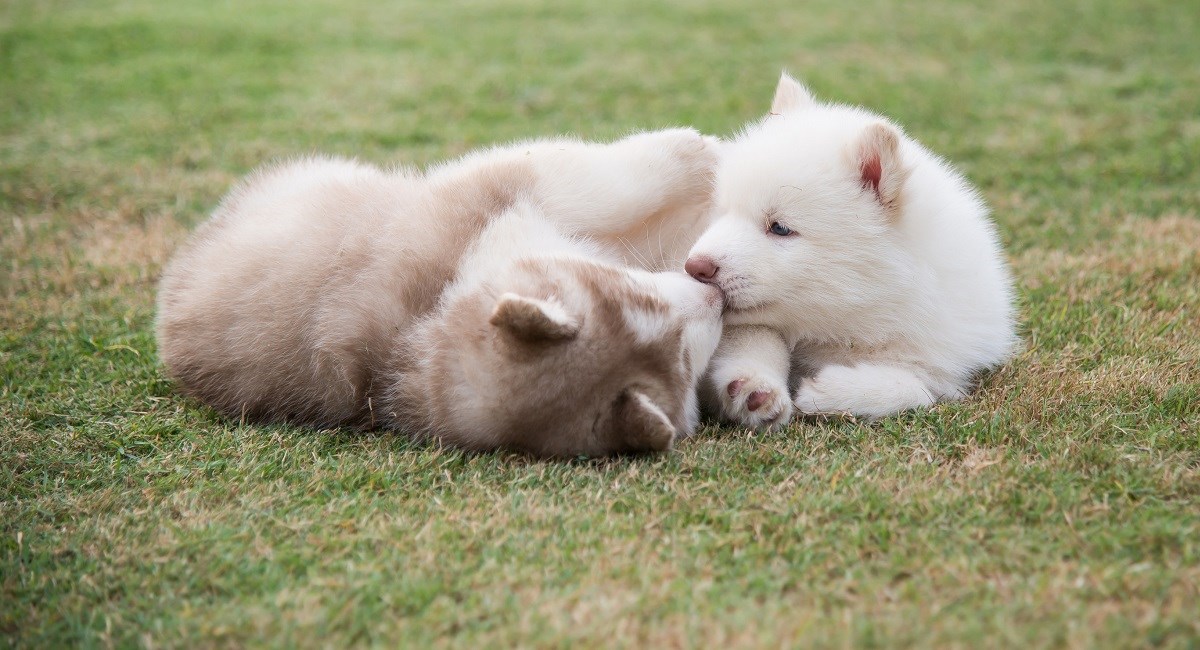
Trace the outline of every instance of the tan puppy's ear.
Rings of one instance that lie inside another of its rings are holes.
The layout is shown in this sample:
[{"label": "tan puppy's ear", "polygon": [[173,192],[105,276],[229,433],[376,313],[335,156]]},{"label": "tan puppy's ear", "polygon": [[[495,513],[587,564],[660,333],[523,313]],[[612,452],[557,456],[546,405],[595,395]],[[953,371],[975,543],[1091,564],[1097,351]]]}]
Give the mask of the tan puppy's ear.
[{"label": "tan puppy's ear", "polygon": [[546,343],[561,342],[573,339],[578,335],[580,328],[579,322],[568,314],[562,306],[554,302],[520,296],[513,293],[505,293],[500,296],[489,320],[490,324],[501,329],[520,341],[531,343]]},{"label": "tan puppy's ear", "polygon": [[857,160],[861,183],[864,189],[871,189],[889,217],[899,218],[902,189],[911,170],[904,167],[900,154],[900,133],[892,126],[881,121],[867,127],[858,141]]},{"label": "tan puppy's ear", "polygon": [[621,443],[621,447],[629,451],[664,451],[670,449],[675,433],[675,429],[668,416],[644,393],[635,389],[628,389],[623,392],[614,405],[615,412],[613,421],[614,435]]},{"label": "tan puppy's ear", "polygon": [[786,71],[781,74],[775,93],[770,112],[772,114],[781,114],[804,109],[812,106],[816,102],[805,86],[786,73]]}]

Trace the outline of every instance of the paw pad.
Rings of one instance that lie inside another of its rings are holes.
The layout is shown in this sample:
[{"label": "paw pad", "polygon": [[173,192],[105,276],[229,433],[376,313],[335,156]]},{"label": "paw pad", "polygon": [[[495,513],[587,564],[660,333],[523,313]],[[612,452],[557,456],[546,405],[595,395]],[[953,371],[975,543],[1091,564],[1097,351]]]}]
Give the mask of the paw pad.
[{"label": "paw pad", "polygon": [[756,411],[764,405],[771,397],[771,393],[767,391],[760,391],[753,391],[747,398],[746,404],[748,411]]},{"label": "paw pad", "polygon": [[735,398],[747,381],[744,379],[736,379],[728,384],[727,389],[727,393],[730,398]]}]

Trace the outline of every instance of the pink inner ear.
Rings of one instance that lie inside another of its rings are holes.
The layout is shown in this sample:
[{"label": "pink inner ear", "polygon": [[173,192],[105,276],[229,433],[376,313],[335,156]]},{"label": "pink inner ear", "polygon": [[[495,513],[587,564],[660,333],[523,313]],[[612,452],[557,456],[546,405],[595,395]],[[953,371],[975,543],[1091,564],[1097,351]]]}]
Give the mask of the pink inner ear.
[{"label": "pink inner ear", "polygon": [[876,155],[865,157],[860,165],[860,171],[862,183],[864,187],[869,187],[878,195],[880,192],[879,188],[882,175],[882,167],[881,158]]}]

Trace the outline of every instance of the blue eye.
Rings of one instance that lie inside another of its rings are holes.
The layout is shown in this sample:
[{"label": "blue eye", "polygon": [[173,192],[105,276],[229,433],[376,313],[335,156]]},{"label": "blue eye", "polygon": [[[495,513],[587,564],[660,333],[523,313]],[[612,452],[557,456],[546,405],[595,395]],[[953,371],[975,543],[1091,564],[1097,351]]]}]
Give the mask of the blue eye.
[{"label": "blue eye", "polygon": [[793,234],[792,230],[786,226],[776,221],[770,224],[769,233],[779,236],[787,236]]}]

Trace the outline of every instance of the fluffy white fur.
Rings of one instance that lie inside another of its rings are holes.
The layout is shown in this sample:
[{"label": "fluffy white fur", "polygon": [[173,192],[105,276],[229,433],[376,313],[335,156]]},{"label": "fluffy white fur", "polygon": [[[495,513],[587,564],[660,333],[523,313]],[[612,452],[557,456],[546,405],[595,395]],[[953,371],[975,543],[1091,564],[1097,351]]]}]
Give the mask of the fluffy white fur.
[{"label": "fluffy white fur", "polygon": [[[896,124],[863,109],[816,102],[806,88],[785,74],[780,80],[770,114],[724,145],[716,179],[715,221],[692,248],[687,265],[690,274],[719,286],[727,296],[726,333],[709,369],[704,391],[727,419],[750,426],[769,426],[789,420],[794,407],[805,413],[849,413],[872,418],[965,396],[978,372],[1006,361],[1017,343],[1012,282],[994,226],[979,195],[950,165],[904,134]],[[789,400],[789,371],[797,388]]]}]

